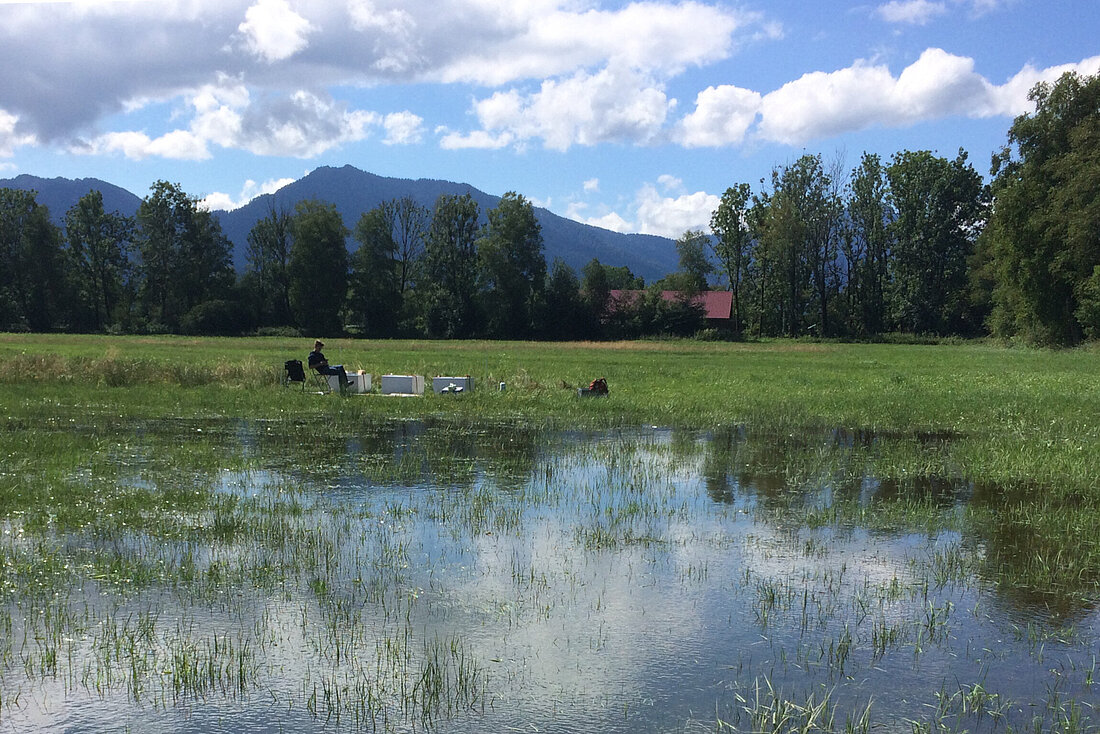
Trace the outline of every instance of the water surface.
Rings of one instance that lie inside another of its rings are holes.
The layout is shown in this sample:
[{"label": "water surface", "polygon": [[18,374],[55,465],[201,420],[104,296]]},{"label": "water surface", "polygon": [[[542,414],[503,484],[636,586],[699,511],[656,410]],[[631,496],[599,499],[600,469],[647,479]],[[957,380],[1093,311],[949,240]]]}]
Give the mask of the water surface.
[{"label": "water surface", "polygon": [[114,426],[93,455],[76,455],[70,471],[40,479],[100,498],[101,508],[83,523],[4,521],[0,660],[0,731],[280,732],[305,730],[610,732],[820,729],[1096,731],[1100,690],[1094,684],[1100,622],[1093,583],[1038,589],[1016,583],[1007,536],[996,524],[996,492],[955,478],[878,476],[870,469],[885,443],[931,452],[953,436],[879,436],[834,430],[770,436],[735,427],[705,434],[653,428],[606,432],[549,432],[532,425],[386,424],[329,436],[283,422],[164,422]]}]

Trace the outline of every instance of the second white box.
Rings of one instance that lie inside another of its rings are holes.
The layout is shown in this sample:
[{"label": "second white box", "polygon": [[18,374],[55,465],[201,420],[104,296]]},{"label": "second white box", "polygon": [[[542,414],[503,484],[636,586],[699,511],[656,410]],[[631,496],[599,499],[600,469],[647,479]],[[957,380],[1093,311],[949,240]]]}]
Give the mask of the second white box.
[{"label": "second white box", "polygon": [[383,375],[381,378],[381,392],[384,394],[405,394],[422,395],[424,391],[424,377],[420,375]]}]

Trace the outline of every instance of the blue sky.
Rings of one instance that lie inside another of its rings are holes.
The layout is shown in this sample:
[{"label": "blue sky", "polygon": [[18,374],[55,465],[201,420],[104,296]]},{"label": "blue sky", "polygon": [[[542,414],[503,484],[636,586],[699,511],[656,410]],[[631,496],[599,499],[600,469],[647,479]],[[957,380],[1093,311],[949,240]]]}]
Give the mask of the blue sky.
[{"label": "blue sky", "polygon": [[687,229],[704,229],[722,191],[739,181],[757,185],[774,168],[809,152],[850,171],[865,150],[887,158],[901,150],[929,149],[951,158],[961,146],[984,176],[1015,115],[1028,111],[1027,91],[1038,81],[1056,79],[1062,72],[1100,73],[1100,0],[691,1],[601,2],[594,0],[105,0],[49,2],[0,1],[0,176],[99,177],[144,196],[157,178],[173,181],[214,208],[232,208],[323,165],[350,165],[388,177],[453,179],[498,195],[512,189],[564,216],[621,231],[677,236]]}]

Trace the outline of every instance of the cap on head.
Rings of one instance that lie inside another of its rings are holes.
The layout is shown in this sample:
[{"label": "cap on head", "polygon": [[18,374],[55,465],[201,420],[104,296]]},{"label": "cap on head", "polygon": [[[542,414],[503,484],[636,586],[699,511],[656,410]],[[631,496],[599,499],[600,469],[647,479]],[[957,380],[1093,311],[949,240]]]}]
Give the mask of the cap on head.
[{"label": "cap on head", "polygon": [[324,344],[321,340],[317,339],[319,340],[315,340],[314,346],[317,347],[322,347],[325,345]]}]

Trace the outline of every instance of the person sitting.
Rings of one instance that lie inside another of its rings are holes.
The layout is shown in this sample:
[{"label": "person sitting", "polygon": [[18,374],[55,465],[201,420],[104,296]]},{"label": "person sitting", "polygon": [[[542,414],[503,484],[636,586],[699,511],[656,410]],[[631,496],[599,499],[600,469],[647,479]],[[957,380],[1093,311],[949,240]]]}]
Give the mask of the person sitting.
[{"label": "person sitting", "polygon": [[321,350],[324,346],[323,342],[319,339],[315,341],[313,351],[308,354],[308,366],[321,375],[337,375],[339,382],[341,393],[347,392],[349,381],[346,371],[343,365],[330,365]]}]

